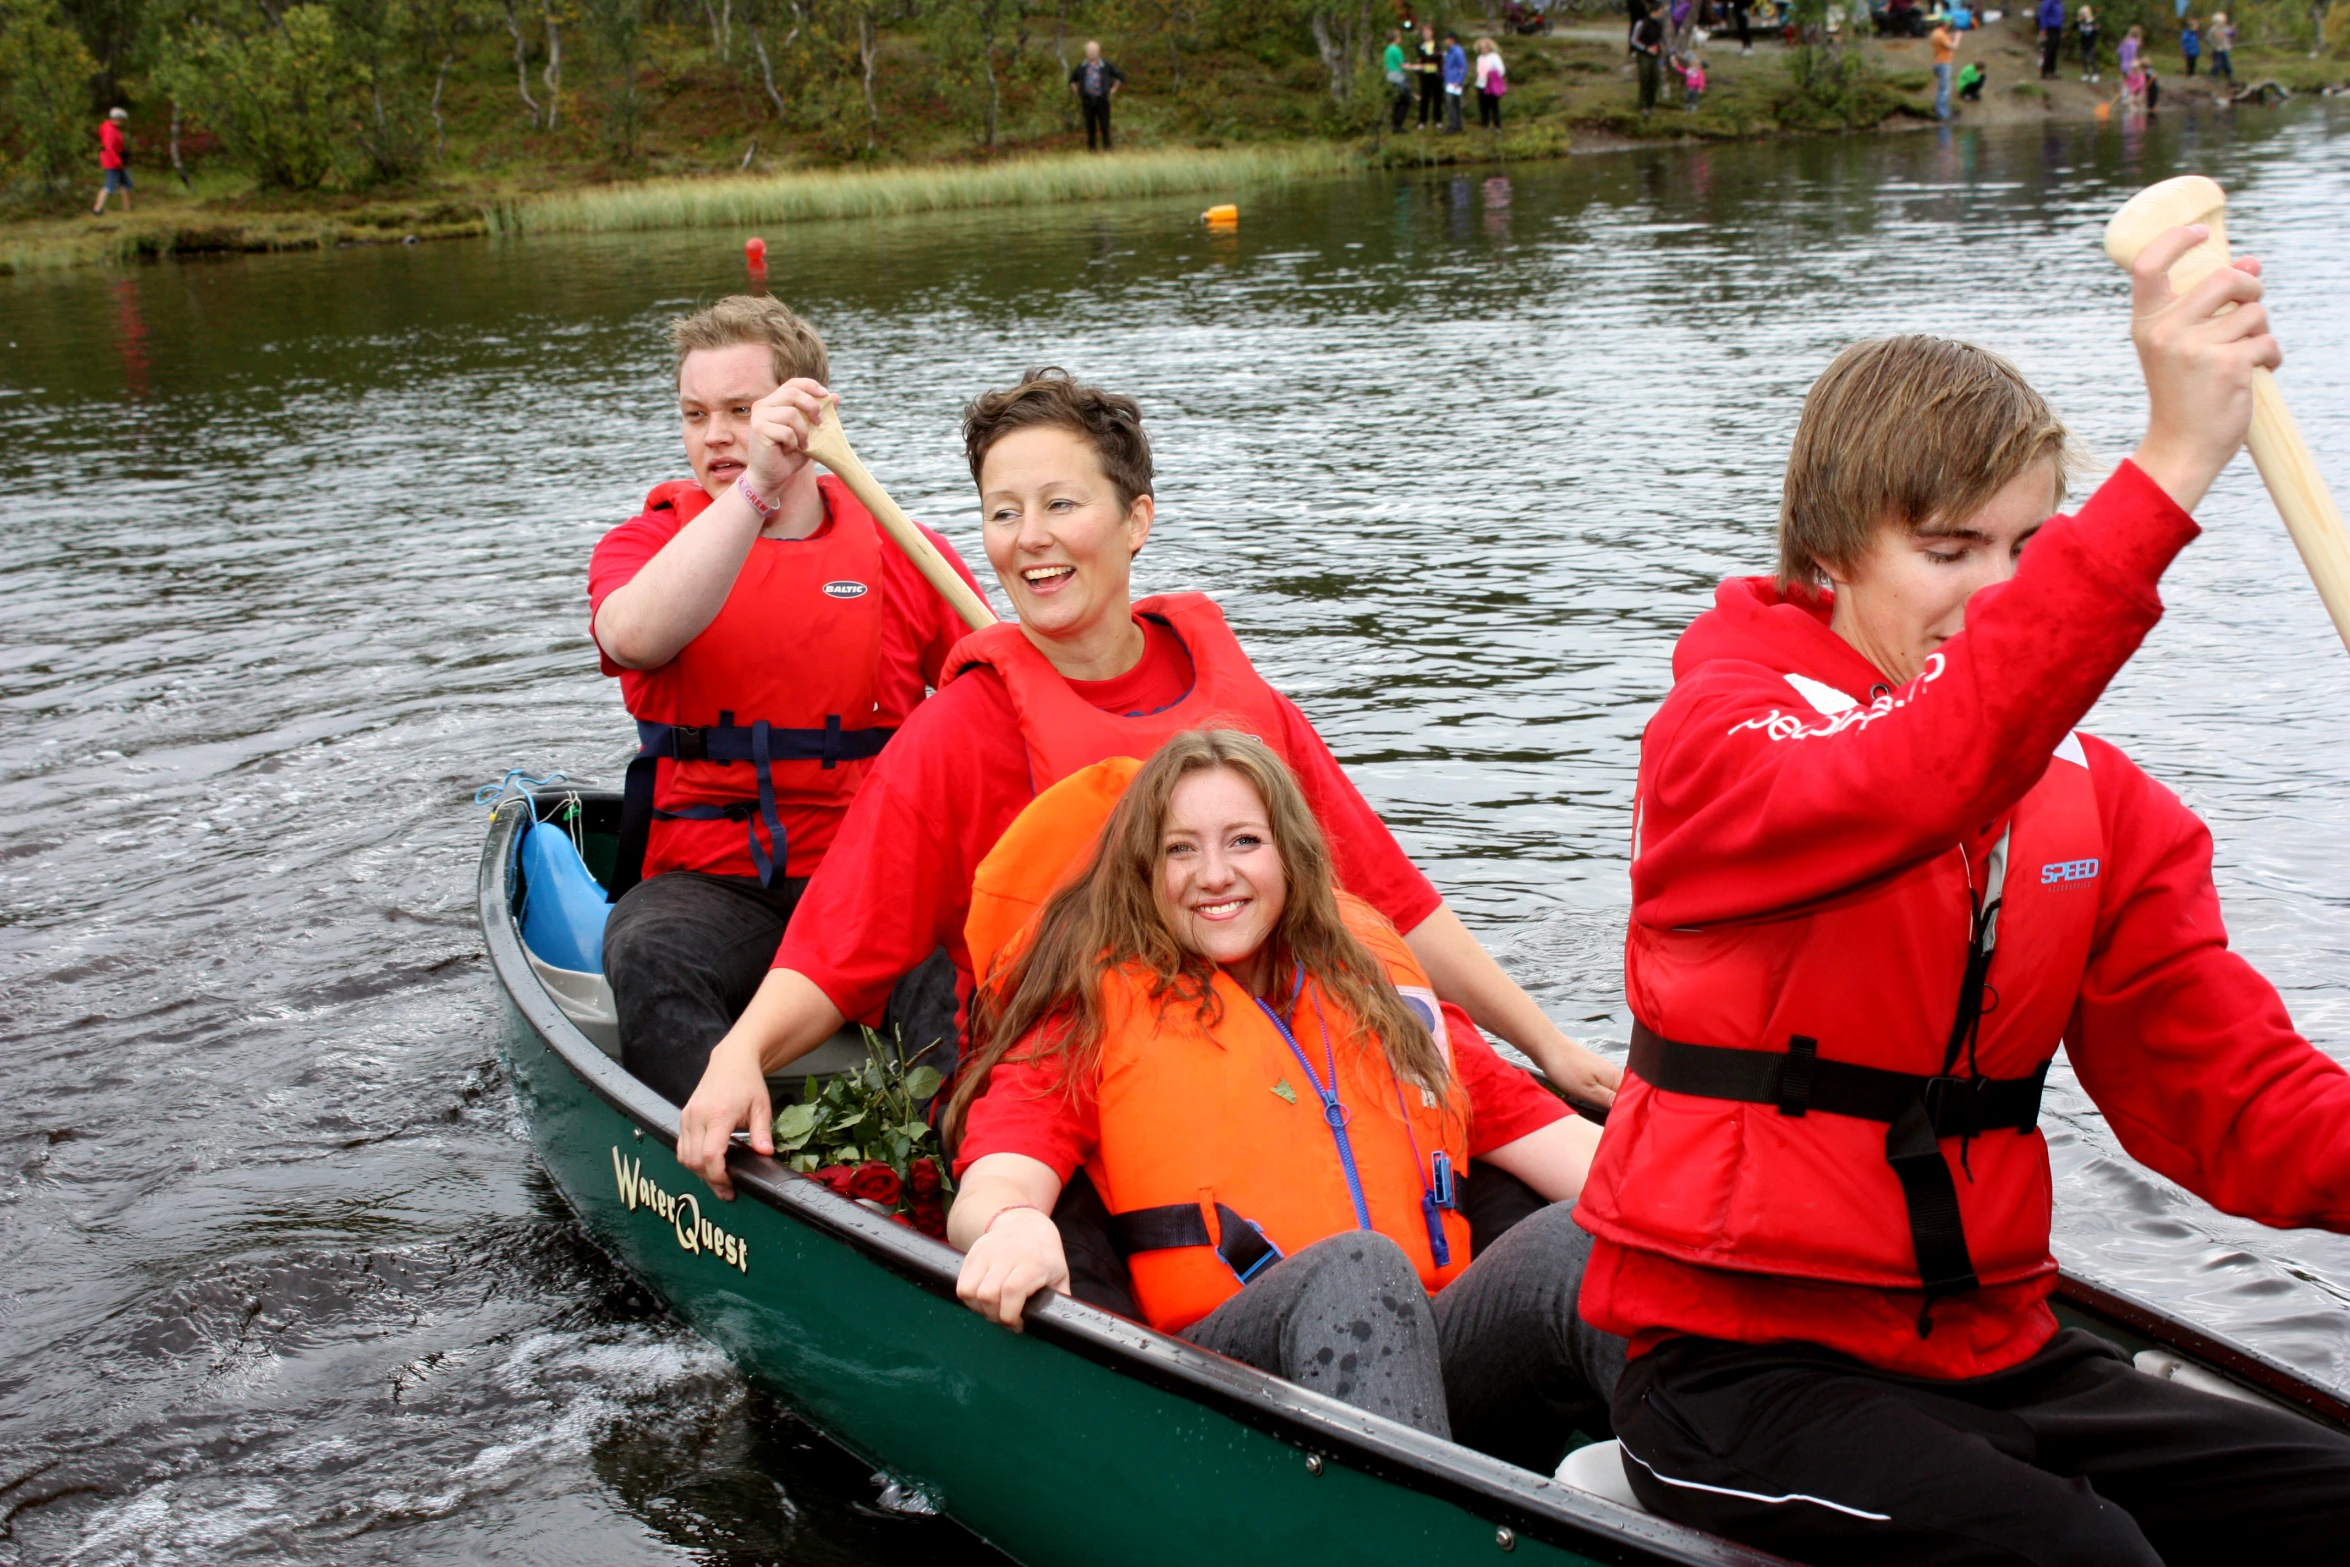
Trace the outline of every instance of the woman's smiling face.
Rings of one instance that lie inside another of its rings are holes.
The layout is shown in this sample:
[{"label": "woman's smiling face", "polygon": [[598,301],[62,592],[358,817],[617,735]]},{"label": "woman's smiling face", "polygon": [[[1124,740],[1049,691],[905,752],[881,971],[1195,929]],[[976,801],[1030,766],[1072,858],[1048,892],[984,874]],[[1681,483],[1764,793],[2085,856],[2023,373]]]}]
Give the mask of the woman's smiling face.
[{"label": "woman's smiling face", "polygon": [[1253,785],[1241,773],[1219,765],[1188,774],[1173,789],[1161,835],[1159,896],[1162,912],[1179,944],[1225,967],[1252,993],[1261,993],[1269,979],[1272,954],[1266,949],[1287,902],[1285,867],[1269,826],[1269,811]]},{"label": "woman's smiling face", "polygon": [[986,555],[1010,597],[1023,629],[1055,663],[1076,678],[1099,678],[1070,668],[1064,650],[1080,664],[1093,662],[1093,642],[1122,644],[1132,634],[1129,592],[1132,558],[1147,538],[1154,510],[1150,495],[1124,500],[1091,443],[1077,432],[1055,426],[1037,426],[1006,433],[987,450],[979,478]]}]

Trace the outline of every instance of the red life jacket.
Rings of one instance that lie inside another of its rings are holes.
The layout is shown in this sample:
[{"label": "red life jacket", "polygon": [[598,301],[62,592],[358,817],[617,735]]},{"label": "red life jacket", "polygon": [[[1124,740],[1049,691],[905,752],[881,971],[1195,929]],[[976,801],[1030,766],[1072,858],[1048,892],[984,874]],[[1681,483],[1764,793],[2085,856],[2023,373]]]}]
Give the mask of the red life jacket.
[{"label": "red life jacket", "polygon": [[1202,593],[1157,595],[1137,601],[1133,611],[1170,629],[1188,652],[1194,671],[1193,686],[1179,700],[1153,713],[1116,715],[1087,703],[1011,621],[977,629],[957,643],[947,659],[941,687],[978,665],[993,669],[1007,688],[1028,753],[1033,791],[1040,791],[1081,768],[1114,756],[1147,758],[1172,735],[1187,730],[1224,726],[1255,735],[1281,754],[1285,727],[1277,696],[1248,659],[1215,604]]},{"label": "red life jacket", "polygon": [[[764,886],[783,873],[788,857],[779,805],[846,808],[893,729],[876,725],[876,685],[884,612],[882,534],[871,516],[838,479],[827,474],[818,480],[829,524],[811,539],[756,539],[718,615],[667,664],[625,683],[631,713],[638,721],[640,752],[627,771],[614,899],[638,879],[661,821],[730,819],[746,823],[749,862]],[[646,511],[672,510],[687,523],[711,503],[701,485],[688,479],[659,485],[647,496]]]},{"label": "red life jacket", "polygon": [[[1994,923],[1978,921],[1975,902],[1990,876],[1955,846],[1910,869],[1789,917],[1684,930],[1632,925],[1626,945],[1627,998],[1637,1024],[1634,1054],[1578,1210],[1578,1219],[1606,1243],[1710,1269],[1924,1294],[1920,1333],[1936,1298],[2050,1275],[2051,1169],[2036,1117],[2040,1084],[2075,1007],[2089,959],[2105,845],[2084,753],[2070,737],[2009,821]],[[1738,1339],[1743,1319],[1736,1287],[1695,1288],[1666,1269],[1626,1270],[1586,1312],[1601,1327]],[[1994,940],[1985,956],[1976,938],[1984,922]]]}]

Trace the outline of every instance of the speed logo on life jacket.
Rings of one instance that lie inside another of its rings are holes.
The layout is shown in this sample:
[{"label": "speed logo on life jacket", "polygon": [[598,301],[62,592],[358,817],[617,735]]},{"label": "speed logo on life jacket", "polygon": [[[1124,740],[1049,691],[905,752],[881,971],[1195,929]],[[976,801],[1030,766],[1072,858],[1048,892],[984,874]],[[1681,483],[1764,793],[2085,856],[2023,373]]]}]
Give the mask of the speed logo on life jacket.
[{"label": "speed logo on life jacket", "polygon": [[2097,876],[2100,866],[2099,859],[2088,858],[2061,862],[2053,862],[2043,865],[2041,872],[2041,885],[2055,885],[2070,882],[2092,880]]},{"label": "speed logo on life jacket", "polygon": [[852,580],[833,580],[823,584],[821,590],[826,596],[838,600],[850,600],[863,597],[869,590],[867,584]]}]

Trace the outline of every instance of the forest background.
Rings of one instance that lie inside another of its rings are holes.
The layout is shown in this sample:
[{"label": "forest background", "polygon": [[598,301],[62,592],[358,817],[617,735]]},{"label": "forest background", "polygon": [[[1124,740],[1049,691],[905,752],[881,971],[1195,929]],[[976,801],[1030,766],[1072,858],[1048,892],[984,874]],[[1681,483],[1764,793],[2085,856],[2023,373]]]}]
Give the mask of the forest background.
[{"label": "forest background", "polygon": [[[1387,92],[1375,58],[1411,0],[0,0],[0,216],[25,219],[70,212],[97,185],[96,124],[114,104],[129,108],[140,190],[184,193],[217,210],[353,205],[399,194],[406,224],[479,219],[488,200],[655,176],[840,166],[975,162],[1083,144],[1067,76],[1088,37],[1100,37],[1129,78],[1117,108],[1127,143],[1164,148],[1375,140]],[[1795,0],[1820,48],[1795,49],[1761,96],[1714,95],[1716,131],[1857,127],[1902,108],[1902,94],[1856,54],[1829,47],[1819,25],[1832,0]],[[1553,119],[1545,147],[1563,151],[1556,113],[1579,74],[1611,89],[1622,55],[1592,30],[1579,56],[1509,37],[1498,0],[1452,0],[1439,25],[1502,35],[1511,55],[1513,134]],[[2244,47],[2350,60],[2350,4],[2325,0],[2237,0]],[[2171,0],[2114,0],[2099,7],[2108,49],[2136,22],[2163,43],[2177,35]],[[1561,26],[1622,29],[1621,5],[1555,0]]]}]

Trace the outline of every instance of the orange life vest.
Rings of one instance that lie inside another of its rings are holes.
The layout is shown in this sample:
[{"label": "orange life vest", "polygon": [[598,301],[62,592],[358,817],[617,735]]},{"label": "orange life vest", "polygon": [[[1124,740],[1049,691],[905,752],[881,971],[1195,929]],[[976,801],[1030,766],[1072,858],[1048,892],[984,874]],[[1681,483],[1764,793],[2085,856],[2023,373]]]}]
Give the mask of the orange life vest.
[{"label": "orange life vest", "polygon": [[1254,735],[1282,754],[1284,726],[1279,700],[1234,637],[1217,606],[1203,594],[1185,593],[1147,597],[1134,603],[1134,613],[1169,628],[1182,643],[1194,666],[1193,686],[1178,701],[1152,713],[1112,714],[1088,703],[1010,621],[977,629],[957,643],[946,661],[941,687],[977,666],[992,668],[1007,688],[1029,758],[1033,789],[1041,791],[1082,768],[1108,757],[1147,757],[1176,732],[1213,727],[1233,728]]},{"label": "orange life vest", "polygon": [[[1305,981],[1282,1017],[1219,970],[1214,985],[1223,1015],[1211,1031],[1187,1004],[1159,1005],[1144,980],[1122,973],[1105,976],[1102,992],[1105,1038],[1098,1081],[1099,1141],[1087,1168],[1127,1250],[1136,1300],[1152,1327],[1178,1333],[1215,1309],[1265,1266],[1321,1239],[1355,1229],[1375,1229],[1403,1245],[1431,1294],[1457,1276],[1470,1260],[1470,1230],[1458,1207],[1456,1179],[1467,1163],[1467,1121],[1436,1094],[1395,1076],[1380,1045],[1312,981]],[[1369,904],[1339,895],[1347,926],[1379,959],[1441,1045],[1445,1038],[1431,988],[1400,936]]]},{"label": "orange life vest", "polygon": [[[1451,1280],[1469,1260],[1469,1230],[1459,1210],[1458,1178],[1467,1163],[1466,1120],[1416,1083],[1399,1083],[1379,1046],[1318,986],[1306,983],[1280,1019],[1220,971],[1215,981],[1222,1021],[1206,1031],[1189,1005],[1158,1006],[1145,983],[1122,973],[1105,976],[1102,999],[1105,1035],[1098,1089],[1100,1143],[1087,1171],[1108,1205],[1130,1264],[1137,1302],[1154,1328],[1177,1333],[1211,1311],[1265,1265],[1321,1238],[1355,1228],[1374,1228],[1403,1244],[1431,1293]],[[966,933],[975,973],[985,976],[1061,884],[1086,866],[1107,820],[1142,763],[1117,756],[1081,769],[1042,792],[1011,825],[979,868]],[[1372,906],[1341,892],[1341,913],[1450,1058],[1435,994],[1403,939]]]},{"label": "orange life vest", "polygon": [[[787,849],[778,806],[847,806],[893,729],[877,725],[876,687],[885,607],[881,532],[868,512],[836,477],[818,479],[829,524],[811,539],[756,539],[716,617],[667,664],[623,679],[630,712],[638,720],[640,754],[627,771],[615,898],[635,881],[648,858],[655,874],[665,868],[657,834],[660,821],[730,819],[744,822],[748,842],[740,870],[768,883],[785,873]],[[646,498],[647,513],[670,509],[688,523],[711,503],[701,485],[689,480],[658,485]]]}]

